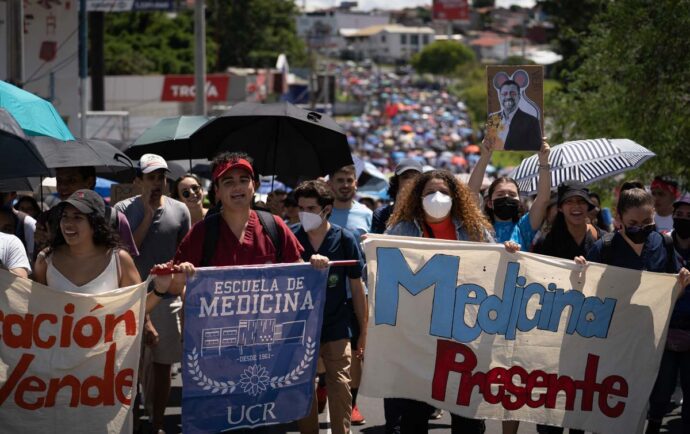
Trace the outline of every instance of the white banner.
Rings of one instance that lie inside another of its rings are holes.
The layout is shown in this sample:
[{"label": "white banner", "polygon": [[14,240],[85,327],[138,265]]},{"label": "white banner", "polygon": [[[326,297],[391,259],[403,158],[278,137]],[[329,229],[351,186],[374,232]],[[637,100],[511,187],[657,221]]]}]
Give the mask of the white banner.
[{"label": "white banner", "polygon": [[97,295],[84,295],[58,291],[0,270],[0,393],[0,431],[11,433],[132,433],[130,406],[135,396],[139,358],[146,283]]},{"label": "white banner", "polygon": [[401,237],[370,236],[365,243],[369,277],[370,316],[362,393],[369,396],[412,398],[460,415],[481,419],[516,420],[595,431],[626,434],[641,431],[647,404],[657,374],[675,294],[675,276],[593,264],[584,269],[570,261],[526,253],[508,254],[501,245],[453,242]]}]

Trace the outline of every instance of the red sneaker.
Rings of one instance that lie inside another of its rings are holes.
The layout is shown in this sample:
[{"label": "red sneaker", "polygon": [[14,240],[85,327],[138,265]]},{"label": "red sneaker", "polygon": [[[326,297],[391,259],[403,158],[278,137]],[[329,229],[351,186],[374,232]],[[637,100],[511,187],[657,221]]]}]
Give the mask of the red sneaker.
[{"label": "red sneaker", "polygon": [[316,390],[317,398],[318,409],[318,413],[321,414],[324,412],[327,402],[327,388],[326,386],[322,386],[318,385]]},{"label": "red sneaker", "polygon": [[351,424],[354,425],[363,425],[367,422],[363,416],[360,412],[357,406],[355,405],[352,410],[351,417]]}]

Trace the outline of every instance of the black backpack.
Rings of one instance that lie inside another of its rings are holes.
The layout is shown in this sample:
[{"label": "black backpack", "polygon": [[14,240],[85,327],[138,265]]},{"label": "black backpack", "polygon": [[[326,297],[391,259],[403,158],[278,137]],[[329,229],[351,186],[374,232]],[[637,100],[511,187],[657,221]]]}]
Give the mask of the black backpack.
[{"label": "black backpack", "polygon": [[[663,238],[664,245],[666,249],[667,253],[665,268],[666,273],[676,274],[677,272],[675,260],[675,251],[674,242],[672,236],[666,233],[660,233]],[[616,232],[610,232],[601,237],[603,243],[601,255],[602,263],[606,264],[610,264],[613,259],[613,252],[612,243]]]},{"label": "black backpack", "polygon": [[[200,267],[204,267],[208,266],[215,252],[219,236],[220,226],[222,218],[220,213],[214,213],[204,219],[204,223],[206,230],[203,242],[202,258]],[[281,241],[283,237],[282,228],[276,222],[272,213],[257,209],[256,212],[261,225],[263,229],[268,235],[276,250],[276,263],[282,263],[282,248],[283,246]]]}]

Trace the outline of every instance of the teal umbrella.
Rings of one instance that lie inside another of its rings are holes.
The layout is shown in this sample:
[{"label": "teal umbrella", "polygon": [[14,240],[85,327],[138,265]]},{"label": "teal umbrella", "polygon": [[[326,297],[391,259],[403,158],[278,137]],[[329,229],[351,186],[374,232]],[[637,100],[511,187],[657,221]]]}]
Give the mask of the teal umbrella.
[{"label": "teal umbrella", "polygon": [[212,118],[204,116],[180,116],[178,117],[161,119],[158,123],[148,129],[130,146],[123,151],[131,158],[138,159],[143,155],[147,153],[151,153],[159,155],[163,157],[167,160],[176,160],[191,159],[192,153],[191,143],[189,139],[190,135]]},{"label": "teal umbrella", "polygon": [[31,136],[48,136],[63,140],[74,140],[74,137],[54,107],[50,102],[22,89],[0,80],[0,107],[8,111],[14,118],[25,133]]}]

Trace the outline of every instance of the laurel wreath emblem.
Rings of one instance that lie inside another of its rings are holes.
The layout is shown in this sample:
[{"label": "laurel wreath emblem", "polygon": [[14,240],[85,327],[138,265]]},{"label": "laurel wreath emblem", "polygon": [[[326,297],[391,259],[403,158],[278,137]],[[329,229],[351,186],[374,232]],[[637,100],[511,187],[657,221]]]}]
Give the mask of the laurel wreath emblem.
[{"label": "laurel wreath emblem", "polygon": [[[195,346],[187,359],[188,372],[199,387],[214,394],[218,393],[223,394],[233,393],[238,385],[235,381],[216,381],[204,374],[199,365],[199,354]],[[282,376],[275,376],[270,379],[269,385],[274,389],[281,388],[288,386],[299,380],[315,357],[316,349],[316,343],[313,339],[309,337],[305,345],[306,348],[304,356],[298,365],[288,373]]]}]

